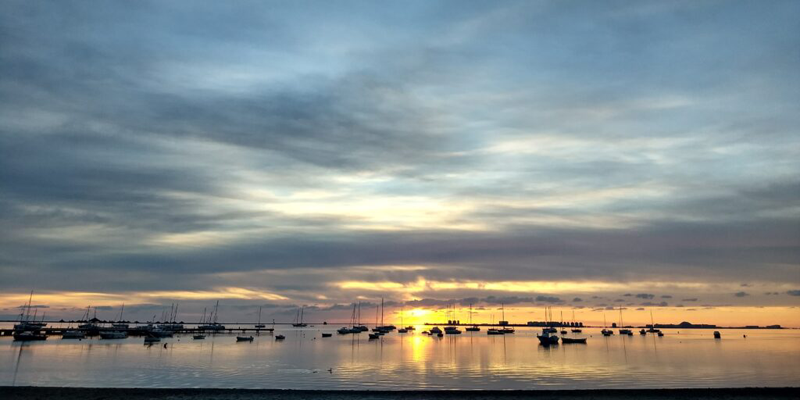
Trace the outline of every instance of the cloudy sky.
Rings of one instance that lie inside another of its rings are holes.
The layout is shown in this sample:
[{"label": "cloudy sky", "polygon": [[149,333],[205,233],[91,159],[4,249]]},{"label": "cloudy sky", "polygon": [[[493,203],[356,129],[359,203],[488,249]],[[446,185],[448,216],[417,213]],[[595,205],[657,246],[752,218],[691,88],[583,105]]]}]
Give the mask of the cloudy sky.
[{"label": "cloudy sky", "polygon": [[349,303],[385,300],[422,310],[474,303],[485,321],[501,302],[522,316],[549,304],[599,320],[603,308],[623,306],[642,322],[653,309],[666,321],[773,323],[800,326],[800,80],[800,3],[793,1],[706,1],[305,2],[301,1],[165,2],[2,1],[0,14],[0,314],[13,315],[33,288],[35,303],[52,308],[51,314],[71,316],[90,304],[111,313],[124,301],[133,318],[147,318],[178,301],[187,320],[220,299],[229,319],[248,318],[260,304],[270,318],[287,319],[297,305],[307,305],[313,319],[347,319]]}]

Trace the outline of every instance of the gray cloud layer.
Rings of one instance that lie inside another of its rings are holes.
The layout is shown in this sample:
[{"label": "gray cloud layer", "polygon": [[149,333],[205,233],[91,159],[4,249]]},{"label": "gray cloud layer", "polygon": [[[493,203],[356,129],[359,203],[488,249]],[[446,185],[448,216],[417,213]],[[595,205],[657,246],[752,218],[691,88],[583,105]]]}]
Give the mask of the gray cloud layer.
[{"label": "gray cloud layer", "polygon": [[[549,280],[755,282],[765,285],[800,285],[800,207],[799,70],[796,2],[678,3],[510,2],[506,3],[414,2],[407,4],[252,4],[28,2],[6,1],[0,5],[0,186],[0,289],[7,291],[46,290],[204,290],[221,285],[256,287],[307,302],[322,294],[337,302],[353,294],[331,289],[329,282],[355,276],[368,280]],[[427,216],[441,223],[372,231],[363,216],[332,212],[285,212],[293,193],[334,192],[331,202],[365,201],[357,209],[381,200],[403,203],[419,197],[447,205]],[[355,274],[353,266],[424,265],[426,270]],[[561,298],[541,295],[535,302],[560,303]],[[266,272],[261,281],[236,274]],[[476,230],[450,229],[462,225],[478,225]],[[442,215],[466,203],[464,212]]]}]

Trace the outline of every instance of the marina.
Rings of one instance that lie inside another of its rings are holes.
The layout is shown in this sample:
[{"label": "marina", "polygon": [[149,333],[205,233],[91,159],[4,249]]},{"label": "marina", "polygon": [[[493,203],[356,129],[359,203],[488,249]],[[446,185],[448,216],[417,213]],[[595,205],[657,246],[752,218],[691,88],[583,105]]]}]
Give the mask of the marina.
[{"label": "marina", "polygon": [[[575,338],[588,338],[587,344],[540,345],[537,335],[542,328],[519,327],[514,335],[488,335],[484,332],[466,332],[456,335],[425,335],[411,331],[405,334],[390,332],[370,341],[367,335],[322,335],[335,332],[335,327],[318,325],[299,328],[279,324],[274,334],[267,332],[240,334],[241,329],[253,331],[244,325],[230,325],[233,333],[208,333],[203,340],[194,340],[191,333],[176,332],[173,337],[157,338],[146,344],[140,336],[108,341],[94,336],[81,340],[62,340],[54,335],[45,341],[19,342],[8,336],[0,337],[0,386],[160,387],[313,389],[426,390],[459,388],[493,390],[526,389],[626,388],[727,387],[778,387],[795,385],[800,371],[800,330],[724,330],[722,339],[714,339],[714,330],[700,329],[681,330],[665,329],[665,336],[647,335],[602,337],[598,328],[589,328]],[[237,336],[248,337],[246,341],[238,341]]]}]

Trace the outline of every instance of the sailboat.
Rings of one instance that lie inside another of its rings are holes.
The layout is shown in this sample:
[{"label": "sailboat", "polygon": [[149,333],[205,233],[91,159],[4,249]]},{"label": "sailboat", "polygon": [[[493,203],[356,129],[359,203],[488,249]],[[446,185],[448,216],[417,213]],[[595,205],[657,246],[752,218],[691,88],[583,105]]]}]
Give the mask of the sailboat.
[{"label": "sailboat", "polygon": [[609,336],[613,335],[613,331],[609,329],[606,328],[606,318],[604,313],[604,327],[601,331],[602,335],[605,336]]},{"label": "sailboat", "polygon": [[355,322],[353,328],[355,330],[359,332],[355,332],[353,333],[365,332],[369,331],[369,328],[361,323],[361,302],[359,302],[357,306],[355,318]]},{"label": "sailboat", "polygon": [[294,327],[307,327],[307,324],[303,322],[304,312],[304,306],[302,306],[298,311],[296,316],[295,321],[292,325]]},{"label": "sailboat", "polygon": [[353,334],[362,332],[361,328],[356,327],[357,311],[357,306],[355,302],[353,305],[353,310],[351,316],[350,323],[351,327],[343,327],[337,330],[337,333],[342,334],[349,334],[353,333]]},{"label": "sailboat", "polygon": [[111,325],[113,330],[107,331],[101,331],[100,334],[101,339],[124,339],[128,337],[127,329],[129,325],[125,323],[122,323],[122,318],[124,310],[124,304],[123,302],[119,317],[118,322]]},{"label": "sailboat", "polygon": [[380,310],[380,325],[378,325],[377,318],[378,311],[376,308],[376,327],[372,331],[382,335],[388,333],[397,327],[392,326],[388,326],[384,325],[384,300],[385,299],[381,298],[381,302],[379,310]]},{"label": "sailboat", "polygon": [[[508,326],[504,326],[501,330],[502,334],[512,334],[516,331],[514,329]],[[502,319],[503,317],[502,321],[504,325],[509,323],[505,320],[504,308],[504,304],[501,303]]]},{"label": "sailboat", "polygon": [[571,330],[572,333],[582,333],[582,329],[578,328],[578,325],[575,319],[575,314],[574,310],[572,311],[573,317],[573,324],[574,328],[572,329]]},{"label": "sailboat", "polygon": [[664,336],[663,335],[660,330],[655,328],[655,324],[654,323],[652,310],[650,310],[651,318],[651,325],[647,332],[653,333],[657,333],[659,337],[660,336]]},{"label": "sailboat", "polygon": [[566,329],[564,328],[563,315],[563,311],[560,311],[561,318],[561,322],[560,324],[562,328],[560,333],[563,335],[566,335],[567,333]]},{"label": "sailboat", "polygon": [[199,325],[197,329],[203,330],[220,331],[225,329],[225,326],[218,323],[218,311],[219,301],[217,301],[214,310],[210,316],[209,315],[208,321],[204,321],[204,324]]},{"label": "sailboat", "polygon": [[633,335],[633,332],[629,329],[624,328],[623,320],[622,315],[622,308],[620,305],[619,310],[619,314],[620,314],[619,318],[620,322],[619,325],[619,329],[618,331],[620,335],[629,335],[629,336]]},{"label": "sailboat", "polygon": [[470,321],[470,325],[472,326],[467,327],[465,330],[469,332],[476,332],[480,331],[480,329],[477,325],[473,324],[472,317],[473,317],[472,304],[471,302],[469,307]]},{"label": "sailboat", "polygon": [[119,314],[118,322],[116,323],[112,323],[112,328],[120,330],[126,330],[129,328],[129,324],[124,322],[122,318],[123,317],[124,309],[125,304],[123,303],[121,307],[120,316]]},{"label": "sailboat", "polygon": [[258,318],[258,322],[254,327],[257,329],[261,329],[266,327],[267,326],[261,323],[261,318],[262,308],[260,305],[259,310]]},{"label": "sailboat", "polygon": [[401,326],[402,328],[398,329],[398,333],[407,333],[409,329],[403,327],[404,326],[404,308],[405,307],[401,308]]}]

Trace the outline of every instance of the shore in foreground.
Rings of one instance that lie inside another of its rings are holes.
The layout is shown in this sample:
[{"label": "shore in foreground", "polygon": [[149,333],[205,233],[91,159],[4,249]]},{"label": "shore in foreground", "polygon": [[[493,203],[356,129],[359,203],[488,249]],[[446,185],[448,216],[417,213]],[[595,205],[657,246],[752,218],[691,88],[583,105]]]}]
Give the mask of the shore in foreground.
[{"label": "shore in foreground", "polygon": [[180,400],[185,399],[199,400],[212,399],[242,400],[259,399],[295,400],[316,399],[329,400],[372,399],[414,400],[435,399],[484,400],[503,399],[582,400],[588,399],[597,400],[656,399],[670,400],[705,399],[713,400],[724,399],[800,399],[800,388],[742,388],[720,389],[643,389],[621,390],[546,390],[524,391],[319,391],[297,390],[221,389],[142,389],[120,388],[73,388],[51,387],[0,387],[0,397],[6,400],[29,399],[68,400],[97,400],[113,398],[117,400],[164,399]]}]

